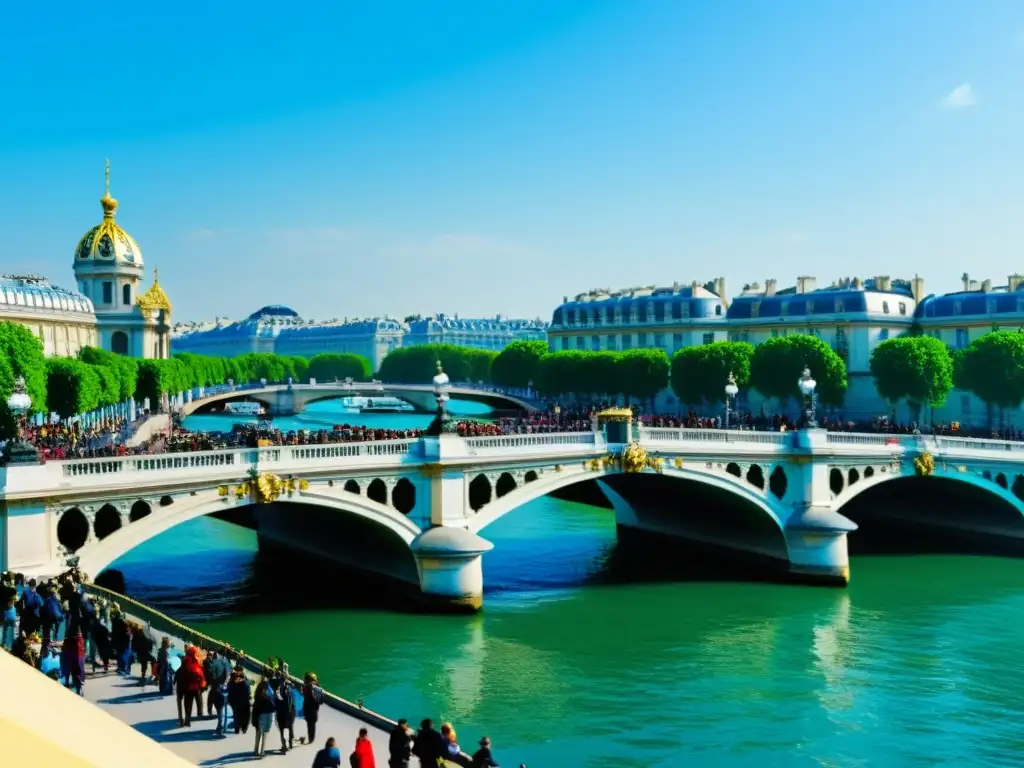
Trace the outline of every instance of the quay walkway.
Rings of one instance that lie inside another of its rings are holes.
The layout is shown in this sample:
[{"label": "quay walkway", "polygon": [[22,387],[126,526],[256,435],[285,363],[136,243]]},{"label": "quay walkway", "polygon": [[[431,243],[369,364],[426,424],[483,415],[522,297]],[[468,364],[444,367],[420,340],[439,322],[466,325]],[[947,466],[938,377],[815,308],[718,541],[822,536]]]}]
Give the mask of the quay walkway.
[{"label": "quay walkway", "polygon": [[[204,719],[193,716],[191,728],[178,727],[176,696],[162,696],[156,685],[140,686],[138,675],[128,678],[117,675],[112,661],[110,672],[87,673],[84,698],[192,764],[199,766],[230,766],[255,760],[253,753],[255,734],[252,725],[247,734],[235,735],[230,716],[228,736],[215,737],[216,718],[205,714]],[[265,763],[282,768],[297,766],[309,768],[316,753],[333,736],[341,753],[343,766],[347,765],[360,728],[367,727],[378,767],[387,765],[389,734],[396,722],[324,690],[315,743],[299,746],[299,739],[306,737],[306,723],[299,714],[295,722],[295,748],[282,756],[280,736],[275,723],[267,737]],[[148,627],[158,649],[164,635],[169,637],[175,651],[182,652],[190,643],[204,650],[220,650],[230,647],[124,595],[90,584],[86,589],[94,597],[116,602],[126,618]],[[255,687],[260,671],[265,665],[257,659],[243,655],[240,659]],[[414,727],[422,716],[416,712],[405,715]],[[300,687],[303,681],[291,674],[292,683]],[[238,653],[230,649],[233,666],[237,661]]]}]

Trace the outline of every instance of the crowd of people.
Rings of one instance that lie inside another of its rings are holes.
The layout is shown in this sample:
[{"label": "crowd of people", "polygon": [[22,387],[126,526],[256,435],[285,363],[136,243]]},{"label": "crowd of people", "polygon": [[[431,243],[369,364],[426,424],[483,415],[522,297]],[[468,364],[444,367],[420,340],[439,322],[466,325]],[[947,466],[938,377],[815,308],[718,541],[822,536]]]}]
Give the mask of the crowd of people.
[{"label": "crowd of people", "polygon": [[[315,743],[320,710],[326,698],[315,673],[307,673],[301,685],[294,684],[283,659],[267,660],[254,687],[242,662],[242,655],[227,646],[205,650],[188,644],[180,656],[167,635],[157,642],[150,628],[128,617],[116,602],[91,598],[84,585],[86,577],[74,568],[57,577],[40,583],[11,572],[0,575],[0,602],[3,606],[2,648],[80,695],[84,695],[87,663],[91,663],[93,674],[116,665],[116,674],[131,678],[138,663],[138,686],[156,685],[160,694],[176,698],[178,727],[191,728],[193,718],[216,718],[215,737],[254,732],[253,757],[260,760],[266,753],[268,736],[276,724],[281,752]],[[419,731],[413,732],[402,718],[389,734],[388,768],[408,768],[415,756],[422,768],[436,768],[442,760],[470,768],[497,768],[488,737],[484,737],[471,755],[460,748],[454,727],[447,722],[436,731],[430,718],[422,721]],[[355,768],[376,768],[374,749],[367,728],[361,728],[348,762]],[[313,758],[313,768],[329,768],[342,765],[341,750],[332,736]],[[300,713],[306,722],[306,736],[295,737],[295,722]]]},{"label": "crowd of people", "polygon": [[[56,423],[25,427],[21,435],[38,449],[41,459],[46,460],[52,459],[109,457],[128,453],[125,443],[134,433],[140,424],[150,415],[144,411],[133,421],[123,418],[111,417],[102,419],[87,427],[77,421],[68,424]],[[141,452],[147,452],[149,446],[140,446]]]}]

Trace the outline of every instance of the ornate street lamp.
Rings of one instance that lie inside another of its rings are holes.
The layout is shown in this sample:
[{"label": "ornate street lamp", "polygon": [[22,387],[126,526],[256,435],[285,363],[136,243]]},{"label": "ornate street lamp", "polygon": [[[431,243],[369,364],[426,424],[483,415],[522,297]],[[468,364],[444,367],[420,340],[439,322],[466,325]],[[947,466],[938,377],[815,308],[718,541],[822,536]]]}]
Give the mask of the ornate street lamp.
[{"label": "ornate street lamp", "polygon": [[16,436],[9,441],[3,450],[3,459],[5,464],[20,463],[37,463],[39,459],[38,451],[35,446],[23,438],[23,431],[25,418],[32,406],[31,397],[27,394],[24,378],[19,375],[16,379],[12,393],[7,401],[7,407],[16,421],[17,427]]},{"label": "ornate street lamp", "polygon": [[456,422],[452,419],[447,411],[447,404],[449,400],[448,392],[450,383],[449,377],[443,370],[441,362],[437,360],[436,365],[437,374],[433,377],[433,388],[437,408],[435,418],[426,430],[426,435],[435,436],[445,433],[457,433],[458,429]]},{"label": "ornate street lamp", "polygon": [[726,396],[725,409],[725,429],[729,429],[730,423],[730,418],[733,408],[734,399],[738,393],[738,387],[736,384],[733,373],[730,371],[724,391]]},{"label": "ornate street lamp", "polygon": [[815,393],[816,385],[816,381],[812,378],[809,367],[805,366],[801,377],[798,381],[798,386],[804,398],[804,427],[810,429],[814,429],[818,427],[815,416],[816,402],[816,397]]}]

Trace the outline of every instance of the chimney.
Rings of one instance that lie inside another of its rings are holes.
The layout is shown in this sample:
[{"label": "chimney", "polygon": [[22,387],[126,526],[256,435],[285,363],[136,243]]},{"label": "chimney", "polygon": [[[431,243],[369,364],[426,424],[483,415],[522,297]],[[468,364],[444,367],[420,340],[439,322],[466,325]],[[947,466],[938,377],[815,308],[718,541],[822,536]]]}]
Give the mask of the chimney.
[{"label": "chimney", "polygon": [[563,298],[563,304],[566,303],[568,303],[568,296],[564,295]]},{"label": "chimney", "polygon": [[925,296],[925,283],[924,279],[915,274],[914,278],[910,281],[911,285],[911,291],[915,302],[919,303]]},{"label": "chimney", "polygon": [[985,293],[990,293],[992,288],[992,279],[985,279],[981,285],[981,290]]},{"label": "chimney", "polygon": [[883,276],[877,276],[875,279],[875,290],[887,292],[891,290],[891,281],[890,276],[887,275]]},{"label": "chimney", "polygon": [[728,308],[730,301],[726,291],[726,282],[724,277],[717,277],[714,281],[715,292],[719,297],[723,305]]},{"label": "chimney", "polygon": [[963,290],[965,291],[969,291],[971,286],[971,281],[969,276],[967,272],[962,274]]},{"label": "chimney", "polygon": [[1024,276],[1016,273],[1008,276],[1008,285],[1007,290],[1011,292],[1017,291],[1018,289],[1024,281]]},{"label": "chimney", "polygon": [[691,293],[690,295],[695,297],[697,294],[698,284],[699,283],[695,280],[691,282]]},{"label": "chimney", "polygon": [[852,281],[852,286],[854,290],[863,290],[863,284],[862,280],[858,277],[854,277]]},{"label": "chimney", "polygon": [[680,286],[678,281],[674,281],[672,286],[673,290],[674,291],[678,292]]},{"label": "chimney", "polygon": [[774,278],[770,278],[765,280],[765,297],[772,297],[776,295],[777,289],[777,280]]},{"label": "chimney", "polygon": [[801,276],[797,278],[797,293],[800,294],[808,293],[814,291],[816,286],[816,278],[809,276]]}]

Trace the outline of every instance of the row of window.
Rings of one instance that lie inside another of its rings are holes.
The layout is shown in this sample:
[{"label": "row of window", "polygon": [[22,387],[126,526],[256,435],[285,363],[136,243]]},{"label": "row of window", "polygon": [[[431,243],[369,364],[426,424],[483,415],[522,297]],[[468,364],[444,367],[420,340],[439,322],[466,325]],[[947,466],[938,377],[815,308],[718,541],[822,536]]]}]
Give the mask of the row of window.
[{"label": "row of window", "polygon": [[[668,302],[649,302],[641,308],[636,306],[629,308],[628,323],[666,322],[691,318],[690,300]],[[571,327],[578,325],[604,325],[621,324],[623,320],[622,306],[610,305],[602,308],[588,310],[572,308],[565,311],[565,324]],[[557,309],[554,314],[553,323],[559,326],[563,320],[563,309]],[[722,316],[722,304],[715,304],[714,316]]]},{"label": "row of window", "polygon": [[[848,307],[845,299],[837,298],[801,299],[793,301],[796,305],[794,315],[799,316],[818,314],[842,314],[850,310],[857,312],[865,311],[864,300],[861,296],[857,301],[858,306]],[[785,317],[790,315],[790,300],[769,300],[766,316],[771,317]],[[761,316],[762,300],[750,301],[750,318],[757,318]],[[899,315],[906,316],[908,311],[907,303],[899,300],[897,308]],[[883,300],[882,305],[882,314],[891,314],[889,300]]]},{"label": "row of window", "polygon": [[[648,334],[639,332],[636,336],[636,348],[660,348],[673,351],[680,349],[684,346],[682,333],[672,334],[670,347],[666,345],[666,335],[659,333]],[[599,335],[590,335],[590,350],[595,351],[607,350],[612,351],[621,351],[633,348],[632,333],[623,336],[611,335],[603,337]],[[573,349],[587,350],[587,337],[583,336],[570,337],[566,336],[561,336],[559,342],[559,347],[563,350]],[[716,340],[713,332],[702,334],[702,344],[711,344]],[[604,345],[602,348],[602,338],[604,338]]]},{"label": "row of window", "polygon": [[[108,306],[114,304],[114,284],[110,281],[105,281],[101,283],[102,305]],[[130,284],[124,283],[121,290],[122,306],[132,306],[132,290]],[[83,294],[89,298],[89,283],[83,280],[80,284],[80,289]]]},{"label": "row of window", "polygon": [[10,305],[83,312],[89,312],[90,310],[85,303],[67,297],[60,294],[54,294],[47,292],[26,291],[14,289],[0,288],[0,302]]}]

